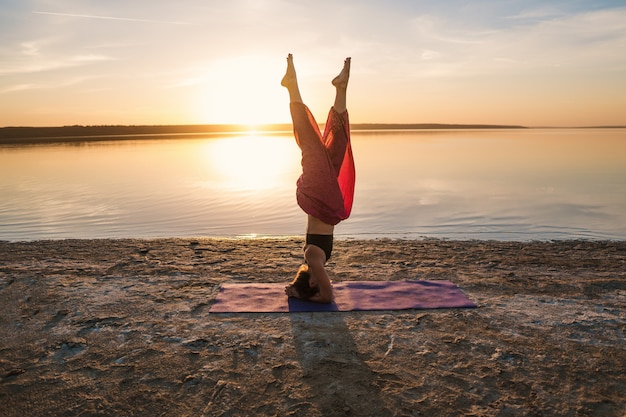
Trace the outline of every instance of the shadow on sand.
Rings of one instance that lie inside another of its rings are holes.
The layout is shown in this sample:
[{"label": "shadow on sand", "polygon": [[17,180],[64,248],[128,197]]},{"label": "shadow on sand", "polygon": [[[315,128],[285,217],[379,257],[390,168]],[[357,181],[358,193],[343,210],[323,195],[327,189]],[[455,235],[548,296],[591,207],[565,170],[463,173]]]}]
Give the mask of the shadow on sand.
[{"label": "shadow on sand", "polygon": [[297,359],[300,363],[303,374],[303,383],[309,386],[309,395],[300,405],[300,411],[313,415],[319,414],[325,416],[343,415],[364,416],[374,415],[383,417],[393,415],[382,400],[380,385],[376,374],[367,364],[360,354],[342,313],[298,313],[290,315]]}]

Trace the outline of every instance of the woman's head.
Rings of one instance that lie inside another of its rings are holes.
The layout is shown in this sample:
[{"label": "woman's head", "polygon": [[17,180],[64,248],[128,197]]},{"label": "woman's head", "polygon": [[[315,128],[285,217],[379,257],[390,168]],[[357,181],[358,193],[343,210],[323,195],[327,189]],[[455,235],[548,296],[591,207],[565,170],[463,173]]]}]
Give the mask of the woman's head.
[{"label": "woman's head", "polygon": [[318,286],[311,286],[311,274],[309,270],[308,265],[304,264],[298,270],[294,279],[290,285],[295,288],[299,295],[301,299],[306,299],[310,298],[319,292]]}]

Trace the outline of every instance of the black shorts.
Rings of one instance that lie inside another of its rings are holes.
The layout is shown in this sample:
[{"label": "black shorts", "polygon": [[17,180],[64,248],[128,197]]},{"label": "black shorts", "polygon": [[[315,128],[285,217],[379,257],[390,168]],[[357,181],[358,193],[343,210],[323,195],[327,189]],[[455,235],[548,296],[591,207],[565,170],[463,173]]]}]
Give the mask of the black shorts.
[{"label": "black shorts", "polygon": [[323,250],[326,256],[326,262],[330,259],[332,253],[333,245],[333,235],[313,234],[306,234],[306,245],[313,245]]}]

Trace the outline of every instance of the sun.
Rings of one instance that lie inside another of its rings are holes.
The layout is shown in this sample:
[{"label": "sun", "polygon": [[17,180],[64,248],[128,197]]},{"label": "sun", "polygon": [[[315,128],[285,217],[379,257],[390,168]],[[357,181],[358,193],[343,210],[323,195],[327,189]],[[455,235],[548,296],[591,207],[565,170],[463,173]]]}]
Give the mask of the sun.
[{"label": "sun", "polygon": [[204,81],[196,91],[195,107],[196,119],[200,124],[237,124],[251,126],[273,123],[283,123],[288,116],[287,96],[280,85],[284,64],[283,60],[272,61],[267,57],[246,55],[224,58],[212,62],[205,71]]}]

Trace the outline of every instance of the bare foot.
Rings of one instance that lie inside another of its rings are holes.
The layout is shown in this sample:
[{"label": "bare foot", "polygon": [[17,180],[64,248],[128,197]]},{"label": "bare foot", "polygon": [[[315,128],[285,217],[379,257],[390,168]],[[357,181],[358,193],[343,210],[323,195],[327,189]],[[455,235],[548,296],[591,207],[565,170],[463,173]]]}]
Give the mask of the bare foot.
[{"label": "bare foot", "polygon": [[341,88],[346,89],[348,83],[350,72],[351,57],[345,59],[343,68],[339,75],[332,80],[332,84],[337,88]]},{"label": "bare foot", "polygon": [[280,84],[288,89],[297,88],[297,80],[295,68],[293,62],[293,57],[291,53],[287,56],[287,69],[285,74]]}]

